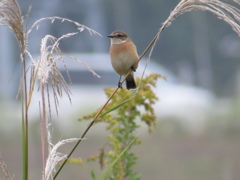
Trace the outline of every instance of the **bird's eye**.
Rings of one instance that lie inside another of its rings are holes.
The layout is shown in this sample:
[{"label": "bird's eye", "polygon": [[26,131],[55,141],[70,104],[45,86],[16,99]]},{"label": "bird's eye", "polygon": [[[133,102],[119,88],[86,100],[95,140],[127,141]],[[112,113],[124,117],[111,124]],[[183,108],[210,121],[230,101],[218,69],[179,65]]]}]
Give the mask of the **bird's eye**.
[{"label": "bird's eye", "polygon": [[119,38],[124,37],[120,34],[118,34],[117,37]]}]

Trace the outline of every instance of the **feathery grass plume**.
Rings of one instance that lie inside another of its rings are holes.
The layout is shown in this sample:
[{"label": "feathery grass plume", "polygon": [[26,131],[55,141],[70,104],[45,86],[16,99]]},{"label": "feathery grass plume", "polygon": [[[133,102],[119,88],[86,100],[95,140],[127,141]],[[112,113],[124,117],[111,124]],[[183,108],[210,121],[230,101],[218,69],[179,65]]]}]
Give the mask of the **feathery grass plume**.
[{"label": "feathery grass plume", "polygon": [[234,2],[240,5],[240,1],[238,0],[233,0]]},{"label": "feathery grass plume", "polygon": [[1,0],[0,3],[0,17],[1,17],[0,21],[0,25],[4,26],[10,29],[14,34],[17,40],[20,47],[22,57],[25,52],[26,48],[26,40],[24,32],[24,28],[21,11],[19,6],[16,0]]},{"label": "feathery grass plume", "polygon": [[72,139],[68,139],[60,141],[55,145],[52,148],[48,155],[48,156],[45,169],[45,173],[43,177],[44,180],[52,180],[53,178],[53,174],[55,173],[55,169],[56,165],[65,159],[66,159],[67,156],[57,151],[59,147],[60,147],[68,143],[74,142],[80,139],[76,138],[70,138]]},{"label": "feathery grass plume", "polygon": [[[156,41],[159,37],[162,31],[171,24],[172,20],[180,15],[189,11],[196,10],[207,11],[212,13],[218,17],[220,19],[221,19],[231,26],[234,32],[235,31],[240,37],[240,10],[237,8],[229,4],[223,2],[219,0],[181,0],[178,4],[170,14],[169,16],[164,22],[156,35],[153,40],[150,44],[151,47],[152,45],[151,51],[151,53],[154,48],[156,43]],[[239,0],[231,0],[239,5],[240,5],[240,4]]]},{"label": "feathery grass plume", "polygon": [[[59,41],[63,39],[78,34],[76,33],[70,33],[64,35],[59,38],[58,39],[50,35],[46,35],[42,40],[41,45],[40,55],[39,59],[34,60],[33,58],[32,61],[32,65],[30,93],[31,98],[32,94],[37,78],[40,82],[40,89],[42,85],[46,85],[49,93],[49,88],[48,86],[50,85],[53,92],[53,96],[55,108],[57,113],[58,113],[58,107],[59,103],[58,98],[62,96],[64,91],[68,97],[70,102],[71,102],[71,92],[67,84],[67,83],[61,74],[57,66],[57,62],[62,62],[67,73],[70,83],[71,79],[66,65],[65,66],[64,57],[65,57],[61,52],[60,48],[58,47],[59,43]],[[82,65],[88,69],[94,76],[101,77],[96,73],[87,65],[77,58],[72,56],[67,56],[72,59],[77,61]],[[51,109],[50,99],[48,97],[49,110]],[[50,116],[51,115],[50,111],[49,111]]]},{"label": "feathery grass plume", "polygon": [[[40,55],[39,59],[35,60],[34,59],[32,63],[33,65],[32,75],[31,76],[32,82],[30,83],[32,88],[36,81],[36,76],[40,83],[40,88],[44,87],[45,85],[48,89],[49,84],[50,85],[53,92],[53,96],[55,105],[56,112],[58,112],[57,108],[59,104],[58,98],[59,96],[61,97],[63,93],[64,90],[65,92],[69,98],[69,99],[71,103],[71,92],[66,82],[62,76],[58,68],[56,63],[59,61],[64,63],[63,58],[61,51],[58,46],[59,42],[63,37],[61,37],[58,39],[50,35],[46,35],[42,40],[41,44]],[[75,35],[77,33],[70,33],[66,35],[64,35],[65,38],[71,36]],[[48,99],[49,106],[49,110],[51,108],[50,101],[50,99]],[[32,92],[33,89],[29,91]]]},{"label": "feathery grass plume", "polygon": [[5,176],[6,179],[9,180],[13,180],[13,176],[12,178],[11,175],[9,173],[6,165],[1,154],[0,155],[0,168],[3,172]]}]

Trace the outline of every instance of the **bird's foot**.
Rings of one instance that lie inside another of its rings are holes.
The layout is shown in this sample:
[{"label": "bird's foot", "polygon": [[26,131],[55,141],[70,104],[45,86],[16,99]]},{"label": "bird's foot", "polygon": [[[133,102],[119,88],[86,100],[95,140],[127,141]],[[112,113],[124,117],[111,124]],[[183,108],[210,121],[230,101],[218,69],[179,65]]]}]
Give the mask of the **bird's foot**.
[{"label": "bird's foot", "polygon": [[136,70],[133,64],[131,67],[131,70],[135,72],[136,72]]},{"label": "bird's foot", "polygon": [[122,90],[122,83],[120,81],[118,84],[118,88],[121,88]]}]

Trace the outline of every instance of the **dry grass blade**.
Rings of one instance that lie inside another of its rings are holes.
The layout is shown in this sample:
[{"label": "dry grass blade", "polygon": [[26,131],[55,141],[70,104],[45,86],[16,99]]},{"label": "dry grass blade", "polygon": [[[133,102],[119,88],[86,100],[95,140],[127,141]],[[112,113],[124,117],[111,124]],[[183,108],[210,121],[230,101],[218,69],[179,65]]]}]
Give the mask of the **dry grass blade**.
[{"label": "dry grass blade", "polygon": [[102,77],[100,76],[95,72],[90,68],[92,67],[90,67],[78,58],[72,56],[68,56],[68,57],[77,61],[82,65],[90,72],[95,76],[99,78]]},{"label": "dry grass blade", "polygon": [[75,24],[80,32],[81,32],[85,29],[88,30],[91,35],[94,34],[101,36],[102,35],[92,29],[75,21],[70,20],[70,19],[58,17],[59,16],[55,16],[53,17],[48,17],[42,18],[36,21],[35,22],[30,28],[27,33],[27,34],[31,33],[32,30],[36,27],[37,27],[37,30],[39,25],[42,21],[48,20],[51,20],[52,24],[55,20],[61,20],[62,22],[66,22],[64,21],[69,22]]},{"label": "dry grass blade", "polygon": [[[183,0],[179,2],[179,3],[171,13],[169,17],[167,19],[163,24],[159,31],[161,33],[162,30],[169,25],[170,25],[172,20],[180,15],[189,11],[195,10],[208,11],[214,14],[219,18],[223,20],[230,25],[237,34],[240,35],[240,10],[237,8],[231,5],[218,0]],[[238,4],[240,4],[239,0],[232,0]]]},{"label": "dry grass blade", "polygon": [[8,171],[7,167],[0,153],[0,168],[3,172],[3,174],[4,174],[6,179],[8,180],[12,180],[13,178],[13,176],[12,178]]},{"label": "dry grass blade", "polygon": [[238,0],[231,0],[234,2],[240,5],[240,1]]}]

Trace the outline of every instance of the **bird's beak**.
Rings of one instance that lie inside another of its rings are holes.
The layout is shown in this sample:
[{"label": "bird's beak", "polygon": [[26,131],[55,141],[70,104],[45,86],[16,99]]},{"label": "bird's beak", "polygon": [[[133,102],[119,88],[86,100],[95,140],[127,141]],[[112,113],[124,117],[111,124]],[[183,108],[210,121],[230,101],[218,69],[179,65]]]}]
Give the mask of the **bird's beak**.
[{"label": "bird's beak", "polygon": [[113,38],[115,36],[109,35],[106,37]]}]

